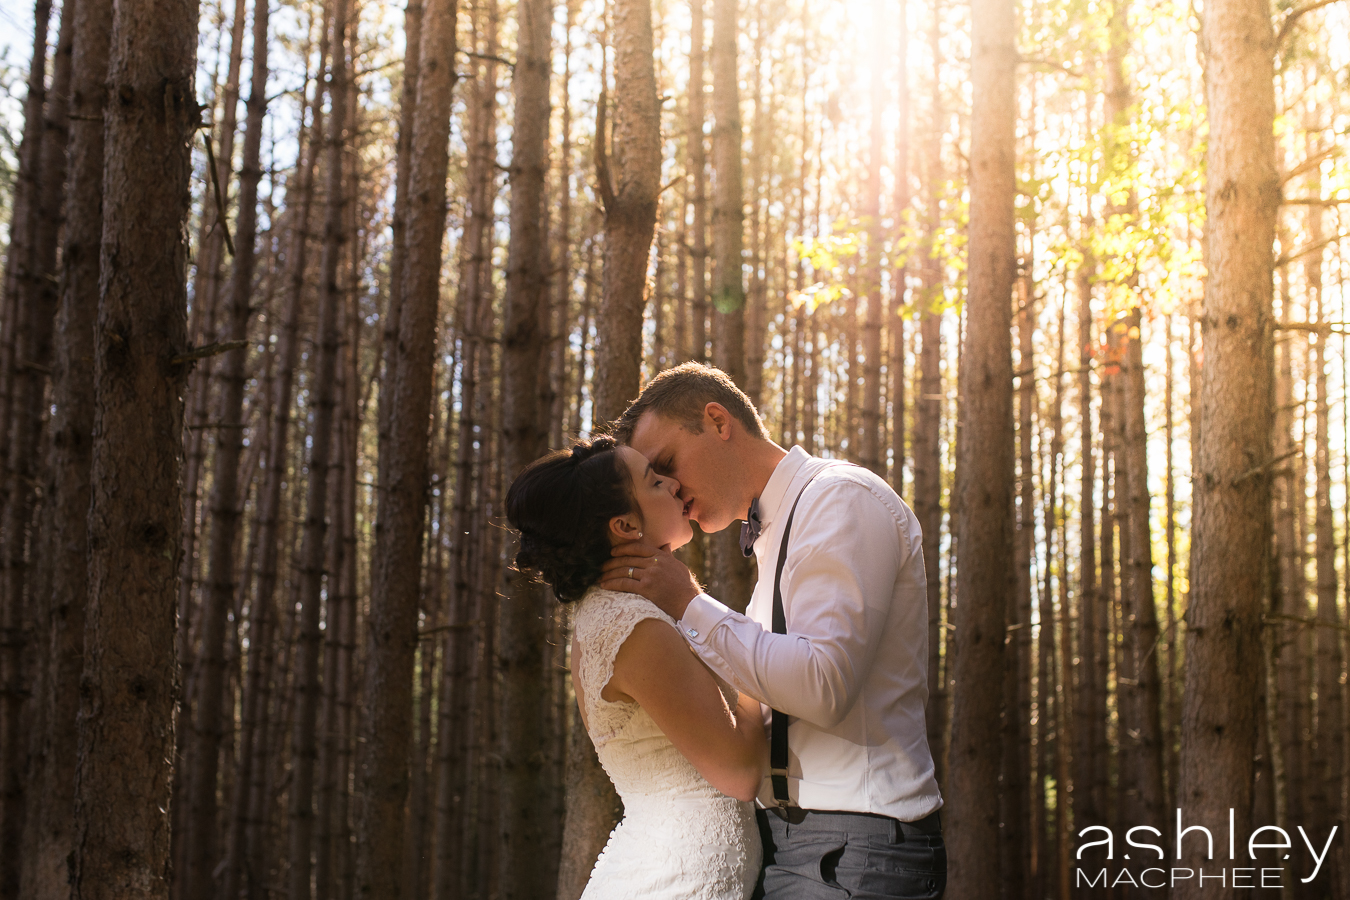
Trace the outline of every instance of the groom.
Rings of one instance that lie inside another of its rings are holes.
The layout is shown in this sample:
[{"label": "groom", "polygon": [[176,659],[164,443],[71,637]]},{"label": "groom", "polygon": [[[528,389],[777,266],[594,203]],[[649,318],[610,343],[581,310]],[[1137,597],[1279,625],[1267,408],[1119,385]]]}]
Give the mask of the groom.
[{"label": "groom", "polygon": [[[722,370],[690,362],[658,374],[614,425],[614,435],[648,457],[656,471],[678,480],[687,514],[709,533],[743,519],[742,549],[756,556],[760,575],[744,617],[701,591],[688,569],[668,552],[640,542],[615,547],[602,586],[642,594],[673,617],[695,652],[713,671],[766,706],[766,728],[776,709],[787,723],[786,777],[765,777],[758,800],[765,866],[755,893],[769,900],[837,898],[842,887],[855,898],[941,898],[946,885],[946,856],[937,809],[942,805],[926,735],[927,609],[920,529],[915,516],[883,479],[860,467],[814,458],[798,447],[786,452],[770,439],[754,406]],[[785,628],[773,629],[775,580],[780,588]],[[780,547],[789,518],[791,527],[785,559],[780,564]]]}]

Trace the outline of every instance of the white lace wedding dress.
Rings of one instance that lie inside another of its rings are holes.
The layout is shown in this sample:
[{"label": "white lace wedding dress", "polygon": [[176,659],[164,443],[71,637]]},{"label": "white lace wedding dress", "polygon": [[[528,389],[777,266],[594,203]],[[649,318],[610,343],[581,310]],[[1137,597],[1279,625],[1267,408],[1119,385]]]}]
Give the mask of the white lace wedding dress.
[{"label": "white lace wedding dress", "polygon": [[[749,900],[760,868],[761,848],[752,805],[721,794],[689,763],[637,702],[608,702],[600,694],[612,676],[614,660],[621,645],[640,621],[654,617],[675,627],[674,621],[642,596],[594,588],[580,600],[574,617],[575,654],[572,673],[581,686],[588,729],[600,761],[624,803],[624,817],[611,834],[581,898],[586,900]],[[737,703],[736,691],[718,678],[718,684],[732,709]]]}]

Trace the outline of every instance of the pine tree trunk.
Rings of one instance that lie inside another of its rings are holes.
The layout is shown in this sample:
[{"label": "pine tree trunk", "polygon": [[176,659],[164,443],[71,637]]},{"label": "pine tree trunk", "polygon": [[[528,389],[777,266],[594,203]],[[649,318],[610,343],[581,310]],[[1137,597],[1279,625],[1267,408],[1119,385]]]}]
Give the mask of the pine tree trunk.
[{"label": "pine tree trunk", "polygon": [[940,783],[946,783],[949,697],[943,672],[943,656],[939,651],[948,635],[942,630],[941,553],[942,524],[941,489],[941,420],[945,401],[941,370],[942,360],[941,333],[944,304],[942,268],[936,254],[940,223],[939,201],[943,177],[941,155],[941,96],[939,40],[941,3],[935,0],[928,38],[933,62],[930,126],[924,148],[925,208],[920,270],[922,289],[920,308],[918,366],[918,396],[915,403],[914,470],[914,509],[922,530],[928,616],[929,651],[928,678],[930,697],[926,710],[927,737],[935,758],[935,774]]},{"label": "pine tree trunk", "polygon": [[[1260,617],[1266,591],[1272,420],[1271,334],[1272,250],[1279,192],[1274,160],[1273,38],[1269,7],[1263,0],[1221,0],[1206,7],[1202,29],[1210,129],[1207,160],[1205,261],[1207,270],[1203,317],[1204,358],[1192,552],[1192,592],[1189,606],[1178,801],[1193,822],[1220,828],[1230,807],[1236,810],[1238,829],[1249,827],[1260,655]],[[1184,848],[1178,865],[1197,869],[1204,853],[1197,841]],[[1181,900],[1202,897],[1199,887],[1182,883],[1173,894]]]},{"label": "pine tree trunk", "polygon": [[470,759],[472,736],[477,726],[472,699],[477,657],[476,634],[482,629],[474,611],[478,592],[472,575],[477,542],[480,538],[485,450],[474,446],[488,428],[483,416],[488,386],[480,383],[483,357],[488,353],[484,324],[492,313],[487,237],[492,228],[495,196],[496,100],[497,6],[490,3],[473,7],[472,26],[481,69],[477,82],[465,92],[469,115],[466,178],[466,220],[461,241],[456,317],[460,354],[460,398],[456,437],[454,505],[452,514],[453,566],[449,604],[452,625],[446,640],[441,713],[438,729],[437,787],[432,898],[446,900],[466,895],[475,859],[476,837],[469,824],[476,808]]},{"label": "pine tree trunk", "polygon": [[[0,293],[0,370],[0,423],[9,423],[16,373],[15,342],[24,284],[32,281],[31,268],[37,225],[44,125],[43,112],[46,99],[47,47],[52,3],[48,0],[35,0],[33,40],[24,106],[24,127],[17,152],[18,166],[14,181],[6,263]],[[9,484],[7,479],[0,479],[0,508],[7,502]],[[7,461],[9,438],[6,433],[0,448],[4,448]],[[6,797],[11,786],[5,782]]]},{"label": "pine tree trunk", "polygon": [[1159,634],[1152,580],[1153,565],[1145,413],[1145,391],[1140,310],[1135,306],[1125,320],[1123,370],[1121,374],[1124,414],[1124,467],[1128,473],[1127,513],[1123,544],[1125,570],[1124,587],[1129,595],[1125,607],[1133,633],[1128,643],[1135,655],[1133,667],[1137,684],[1125,686],[1136,696],[1134,706],[1138,738],[1131,737],[1138,775],[1139,807],[1136,822],[1163,822],[1166,817],[1162,717],[1162,688],[1159,669]]},{"label": "pine tree trunk", "polygon": [[94,333],[99,293],[99,246],[102,222],[103,111],[106,100],[105,84],[113,10],[108,0],[85,0],[75,6],[70,113],[69,168],[54,368],[51,466],[53,479],[51,548],[56,556],[71,563],[53,566],[48,617],[46,693],[38,698],[46,709],[45,751],[37,781],[38,803],[31,823],[38,833],[33,857],[25,867],[22,895],[41,900],[67,900],[74,838],[71,817],[74,802],[79,691],[88,589],[88,522],[94,407],[93,359],[95,354]]},{"label": "pine tree trunk", "polygon": [[[594,421],[598,424],[614,420],[638,393],[642,319],[646,296],[646,271],[654,230],[659,190],[661,157],[659,108],[654,72],[651,8],[648,0],[616,0],[613,11],[614,47],[614,117],[611,152],[606,150],[602,126],[596,144],[598,178],[605,211],[605,258],[594,390]],[[605,115],[605,102],[602,96],[599,115]]]},{"label": "pine tree trunk", "polygon": [[[1322,283],[1322,251],[1318,249],[1304,259],[1310,316],[1316,329],[1310,361],[1315,403],[1314,466],[1315,489],[1314,532],[1316,584],[1316,690],[1316,780],[1326,786],[1325,818],[1312,824],[1319,834],[1328,833],[1333,825],[1345,828],[1341,789],[1344,761],[1344,716],[1341,683],[1343,660],[1341,622],[1337,607],[1338,587],[1335,530],[1331,501],[1330,451],[1329,446],[1328,347],[1330,329],[1326,324]],[[1322,207],[1312,206],[1308,214],[1308,241],[1317,247],[1323,239]],[[1333,847],[1327,875],[1333,885],[1341,885],[1344,847]],[[1321,196],[1321,179],[1313,178],[1310,196]]]},{"label": "pine tree trunk", "polygon": [[755,34],[751,64],[754,112],[751,129],[749,168],[750,243],[748,263],[750,271],[742,343],[746,375],[742,388],[757,408],[763,401],[767,337],[766,322],[767,287],[772,275],[772,226],[766,213],[766,162],[771,164],[773,151],[767,125],[774,116],[774,96],[765,97],[763,73],[766,54],[766,19],[764,6],[756,4],[755,13]]},{"label": "pine tree trunk", "polygon": [[884,478],[886,469],[882,451],[882,430],[880,409],[882,358],[881,346],[882,314],[883,231],[881,224],[881,203],[882,123],[885,98],[885,73],[883,67],[882,39],[885,35],[889,10],[882,0],[872,0],[872,32],[869,38],[869,57],[871,65],[869,84],[870,117],[867,180],[862,208],[864,224],[868,231],[862,289],[866,300],[863,348],[863,389],[859,462]]},{"label": "pine tree trunk", "polygon": [[[572,193],[572,106],[570,92],[572,65],[572,29],[576,14],[576,0],[564,0],[565,17],[563,59],[563,72],[559,87],[560,101],[560,149],[558,157],[557,186],[558,219],[553,244],[553,274],[554,304],[558,326],[553,338],[552,363],[553,383],[552,406],[548,414],[550,424],[548,447],[562,447],[568,412],[569,392],[568,383],[572,288],[574,275]],[[681,342],[675,353],[683,352]],[[561,766],[565,750],[557,762]]]},{"label": "pine tree trunk", "polygon": [[[186,897],[214,896],[220,850],[217,829],[218,762],[226,728],[224,704],[225,660],[225,634],[236,591],[235,548],[242,505],[238,482],[244,434],[243,408],[247,347],[237,347],[224,354],[219,370],[220,388],[214,419],[215,446],[210,507],[211,522],[206,596],[201,615],[201,648],[196,667],[199,688],[190,780],[187,869],[183,874]],[[268,5],[262,0],[254,0],[251,89],[247,107],[235,241],[235,266],[229,286],[227,318],[219,340],[231,342],[246,341],[256,266],[257,211],[268,72]]]},{"label": "pine tree trunk", "polygon": [[[746,386],[745,341],[746,300],[742,260],[744,241],[744,192],[737,47],[739,0],[713,0],[712,68],[713,72],[713,126],[712,130],[713,206],[712,219],[713,253],[712,314],[713,326],[713,362],[739,386]],[[739,548],[737,528],[728,528],[707,537],[711,592],[734,610],[745,610],[753,586],[750,563]]]},{"label": "pine tree trunk", "polygon": [[709,296],[707,277],[707,161],[704,131],[706,118],[705,91],[706,82],[705,49],[706,0],[690,0],[690,42],[688,104],[688,119],[686,129],[686,174],[692,178],[692,234],[688,241],[691,266],[690,283],[692,329],[688,351],[689,359],[702,362],[707,359]]},{"label": "pine tree trunk", "polygon": [[[208,168],[204,177],[213,187],[204,194],[192,294],[191,341],[200,347],[216,341],[216,322],[227,223],[220,220],[228,206],[236,132],[246,12],[246,0],[235,0],[231,29],[226,83],[222,92],[219,126],[205,136],[214,144],[215,169]],[[191,720],[195,698],[195,640],[197,621],[192,603],[198,575],[198,519],[201,483],[206,466],[208,412],[216,358],[208,357],[197,364],[189,375],[188,428],[184,480],[183,548],[178,603],[179,618],[178,651],[185,689],[178,714],[185,724]],[[177,803],[173,811],[176,872],[185,875],[189,803]],[[179,729],[178,763],[174,771],[175,797],[184,797],[182,781],[192,767],[188,758],[191,729]],[[180,896],[184,883],[176,880],[175,894]],[[215,191],[218,185],[221,203],[217,205]],[[213,125],[216,112],[212,105]]]},{"label": "pine tree trunk", "polygon": [[964,786],[951,799],[949,900],[981,897],[988,885],[1002,883],[998,821],[999,771],[1000,679],[1004,670],[1005,610],[1013,587],[1012,542],[1013,457],[1011,335],[1012,288],[1016,270],[1014,222],[1015,79],[1015,9],[1009,0],[973,0],[972,72],[974,104],[972,117],[967,329],[962,355],[962,415],[958,446],[958,553],[954,678],[958,691],[954,699],[949,779]]},{"label": "pine tree trunk", "polygon": [[169,774],[174,747],[174,596],[181,521],[182,392],[188,371],[173,359],[187,350],[184,224],[188,213],[192,139],[198,118],[193,80],[197,34],[197,3],[122,2],[115,8],[107,82],[112,102],[105,109],[104,197],[99,308],[94,361],[95,417],[91,481],[89,594],[76,778],[73,898],[168,897],[170,868]]},{"label": "pine tree trunk", "polygon": [[347,58],[348,0],[333,0],[331,31],[332,60],[329,82],[330,113],[325,141],[325,213],[323,247],[318,278],[318,349],[311,396],[313,409],[304,528],[299,564],[300,613],[294,687],[293,758],[289,804],[289,886],[292,900],[307,900],[312,896],[313,802],[317,750],[316,731],[319,695],[320,625],[324,578],[329,475],[332,463],[336,393],[336,371],[341,339],[341,294],[338,283],[338,266],[346,238],[345,195],[343,188],[343,151],[346,135],[348,75]]},{"label": "pine tree trunk", "polygon": [[[250,761],[237,772],[222,896],[235,900],[241,880],[246,886],[249,898],[257,897],[264,874],[255,870],[256,851],[261,841],[251,817],[269,750],[267,739],[271,722],[270,649],[274,642],[279,551],[283,532],[278,522],[288,461],[294,375],[298,353],[297,335],[308,245],[306,234],[312,205],[314,166],[317,153],[317,136],[321,131],[321,81],[315,78],[315,95],[307,101],[314,122],[300,131],[295,191],[287,191],[288,208],[294,202],[287,240],[288,271],[286,297],[276,340],[276,375],[273,379],[263,484],[257,497],[255,525],[259,547],[256,586],[250,605],[250,649],[244,694],[245,713],[239,748],[241,762],[246,756]],[[321,50],[320,73],[324,64]]]},{"label": "pine tree trunk", "polygon": [[394,373],[387,465],[380,467],[388,482],[382,493],[374,560],[365,695],[367,699],[357,769],[357,794],[361,798],[356,841],[356,897],[399,897],[412,729],[413,668],[416,652],[425,505],[429,455],[428,436],[438,315],[441,255],[445,227],[450,105],[454,74],[456,7],[454,0],[428,0],[424,12],[422,45],[412,137],[407,214],[407,251]]},{"label": "pine tree trunk", "polygon": [[[4,287],[4,368],[0,372],[5,394],[0,403],[0,425],[4,426],[5,469],[0,484],[0,622],[0,845],[18,860],[30,800],[26,700],[32,689],[26,663],[33,610],[28,609],[27,586],[28,533],[35,499],[36,469],[44,403],[43,392],[51,354],[51,333],[57,298],[53,276],[65,164],[65,141],[70,65],[70,10],[63,9],[50,99],[44,90],[47,33],[50,5],[39,2],[35,8],[35,44],[30,71],[16,195]],[[22,866],[15,864],[0,869],[0,899],[17,898]]]},{"label": "pine tree trunk", "polygon": [[[1096,491],[1097,465],[1094,450],[1092,402],[1093,339],[1092,287],[1096,261],[1087,252],[1074,275],[1078,300],[1078,396],[1082,460],[1079,501],[1080,512],[1077,614],[1077,673],[1074,698],[1074,779],[1073,809],[1075,824],[1104,826],[1106,819],[1106,686],[1101,676],[1105,647],[1101,641],[1101,598],[1097,573]],[[1082,224],[1083,233],[1090,231],[1091,221],[1085,218]]]},{"label": "pine tree trunk", "polygon": [[421,48],[425,9],[424,0],[409,0],[404,16],[405,54],[395,165],[395,206],[391,228],[391,245],[389,267],[389,288],[386,309],[381,321],[381,379],[378,421],[377,481],[380,503],[388,480],[385,469],[390,460],[389,445],[394,402],[401,309],[406,293],[405,282],[408,216],[412,145],[418,83],[421,67]]},{"label": "pine tree trunk", "polygon": [[1034,482],[1032,444],[1036,398],[1033,361],[1034,293],[1029,267],[1018,280],[1016,325],[1018,337],[1017,400],[1018,495],[1014,521],[1013,565],[1015,570],[1015,589],[1007,594],[1007,635],[1003,689],[1001,804],[1003,884],[1008,898],[1028,897],[1030,860],[1033,844],[1030,839],[1030,720],[1032,564],[1034,537]]},{"label": "pine tree trunk", "polygon": [[[1070,739],[1069,702],[1072,696],[1071,674],[1072,662],[1067,583],[1066,517],[1060,516],[1061,476],[1060,460],[1064,453],[1063,414],[1067,293],[1060,296],[1054,377],[1054,399],[1049,411],[1051,429],[1048,476],[1045,485],[1044,523],[1045,541],[1043,579],[1039,610],[1037,697],[1037,743],[1036,784],[1032,795],[1038,827],[1035,832],[1040,848],[1036,861],[1035,896],[1067,900],[1068,866],[1061,862],[1067,858],[1068,844],[1064,834],[1068,825]],[[1050,814],[1049,805],[1052,777],[1055,785],[1055,815]],[[1053,590],[1055,584],[1059,585],[1061,608],[1057,615]],[[1057,618],[1061,624],[1058,636],[1055,631]]]},{"label": "pine tree trunk", "polygon": [[[1282,822],[1306,821],[1305,799],[1308,783],[1305,776],[1308,763],[1305,733],[1311,728],[1309,700],[1311,689],[1305,676],[1307,629],[1302,622],[1307,616],[1303,552],[1299,537],[1299,525],[1307,514],[1303,481],[1298,476],[1301,466],[1292,464],[1279,470],[1272,500],[1276,557],[1272,612],[1281,618],[1272,627],[1274,682],[1269,703],[1278,720],[1270,741],[1279,748],[1284,776],[1276,786],[1276,808]],[[1278,360],[1275,374],[1274,453],[1284,459],[1294,454],[1293,356],[1295,340],[1288,335],[1276,345]],[[1282,319],[1292,320],[1288,268],[1280,268]]]},{"label": "pine tree trunk", "polygon": [[[890,333],[890,401],[892,422],[890,481],[897,494],[904,494],[904,472],[906,456],[906,320],[910,317],[908,287],[908,267],[906,263],[892,267],[893,289],[887,316],[887,326]],[[898,21],[897,59],[898,81],[897,143],[895,169],[894,238],[911,237],[905,232],[909,226],[906,217],[911,212],[910,157],[910,116],[908,44],[910,39],[907,0],[901,0]],[[929,660],[941,660],[941,639],[934,639],[933,606],[929,610]],[[928,684],[931,693],[938,685],[930,673]],[[939,750],[941,745],[930,742],[930,749]],[[930,692],[930,706],[934,703]]]},{"label": "pine tree trunk", "polygon": [[[519,36],[513,82],[515,106],[511,167],[510,235],[505,286],[502,355],[503,476],[509,480],[547,449],[547,418],[551,405],[540,393],[539,364],[547,356],[548,292],[547,220],[544,206],[550,100],[552,0],[520,0],[517,6]],[[560,833],[546,800],[552,793],[549,724],[552,704],[544,652],[549,599],[538,581],[508,567],[503,591],[497,666],[501,673],[500,723],[501,803],[498,812],[498,881],[501,898],[543,898],[556,889]],[[515,538],[507,542],[506,559],[515,558]]]}]

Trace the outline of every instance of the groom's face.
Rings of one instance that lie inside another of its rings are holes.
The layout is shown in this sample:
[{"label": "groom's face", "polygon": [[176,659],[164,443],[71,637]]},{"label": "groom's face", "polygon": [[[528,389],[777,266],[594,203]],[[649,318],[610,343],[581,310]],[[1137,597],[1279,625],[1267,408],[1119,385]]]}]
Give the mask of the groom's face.
[{"label": "groom's face", "polygon": [[702,432],[695,433],[674,420],[649,411],[641,416],[634,427],[630,445],[650,461],[654,470],[680,481],[679,497],[685,502],[688,515],[706,532],[718,532],[746,513],[737,509],[740,491],[734,475],[736,470],[730,446],[718,423],[706,415]]}]

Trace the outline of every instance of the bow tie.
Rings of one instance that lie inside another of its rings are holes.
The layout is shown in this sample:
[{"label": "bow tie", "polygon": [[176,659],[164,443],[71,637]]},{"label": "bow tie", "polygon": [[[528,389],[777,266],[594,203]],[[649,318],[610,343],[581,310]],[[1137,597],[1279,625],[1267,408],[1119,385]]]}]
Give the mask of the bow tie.
[{"label": "bow tie", "polygon": [[746,520],[742,524],[739,543],[743,556],[748,557],[753,556],[753,545],[761,532],[762,528],[759,516],[758,498],[754,498],[751,503]]}]

